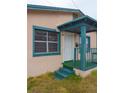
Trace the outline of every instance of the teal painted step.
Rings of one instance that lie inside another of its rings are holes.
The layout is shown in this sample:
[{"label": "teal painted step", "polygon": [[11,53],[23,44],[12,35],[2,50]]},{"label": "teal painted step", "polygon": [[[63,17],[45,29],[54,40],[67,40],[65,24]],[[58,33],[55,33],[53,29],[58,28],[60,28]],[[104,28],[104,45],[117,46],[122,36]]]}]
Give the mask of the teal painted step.
[{"label": "teal painted step", "polygon": [[57,80],[61,80],[73,74],[74,74],[74,70],[68,68],[62,67],[64,68],[61,68],[57,71],[55,72],[55,76]]},{"label": "teal painted step", "polygon": [[69,66],[65,64],[63,64],[64,69],[65,68],[69,68],[67,69],[73,70],[73,67]]},{"label": "teal painted step", "polygon": [[69,68],[64,67],[59,69],[59,70],[63,72],[71,74],[75,72],[74,71],[73,69],[69,69]]},{"label": "teal painted step", "polygon": [[60,80],[64,79],[64,77],[55,72],[55,78],[56,80]]}]

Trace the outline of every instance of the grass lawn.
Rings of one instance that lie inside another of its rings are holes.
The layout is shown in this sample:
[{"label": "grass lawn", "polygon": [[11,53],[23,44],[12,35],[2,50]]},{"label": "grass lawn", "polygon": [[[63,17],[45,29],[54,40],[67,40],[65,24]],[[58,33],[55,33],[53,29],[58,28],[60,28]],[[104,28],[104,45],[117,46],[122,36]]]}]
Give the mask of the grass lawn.
[{"label": "grass lawn", "polygon": [[86,78],[82,78],[78,76],[74,75],[72,75],[69,77],[65,79],[61,80],[55,80],[54,74],[52,73],[46,73],[46,74],[35,77],[32,77],[28,78],[27,83],[27,89],[28,93],[97,93],[97,71],[94,71],[90,74],[92,75],[87,76]]}]

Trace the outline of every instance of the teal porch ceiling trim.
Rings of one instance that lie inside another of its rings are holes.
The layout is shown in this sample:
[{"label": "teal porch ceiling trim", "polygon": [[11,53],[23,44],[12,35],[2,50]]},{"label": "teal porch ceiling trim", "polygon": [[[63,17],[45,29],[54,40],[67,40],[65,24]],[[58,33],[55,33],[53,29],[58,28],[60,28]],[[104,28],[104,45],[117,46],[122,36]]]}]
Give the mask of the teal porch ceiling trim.
[{"label": "teal porch ceiling trim", "polygon": [[66,22],[63,24],[57,26],[60,27],[64,25],[66,25],[70,23],[71,23],[82,20],[83,19],[89,19],[95,22],[98,22],[96,20],[91,17],[87,15],[85,15],[85,16],[77,18],[71,21]]},{"label": "teal porch ceiling trim", "polygon": [[[56,27],[61,31],[71,30],[74,31],[72,29],[79,27],[84,25],[88,28],[87,31],[95,30],[96,32],[97,28],[97,21],[94,19],[88,16],[82,16],[84,17],[80,17],[76,19],[65,23],[58,26]],[[78,30],[78,32],[79,32],[79,31]]]}]

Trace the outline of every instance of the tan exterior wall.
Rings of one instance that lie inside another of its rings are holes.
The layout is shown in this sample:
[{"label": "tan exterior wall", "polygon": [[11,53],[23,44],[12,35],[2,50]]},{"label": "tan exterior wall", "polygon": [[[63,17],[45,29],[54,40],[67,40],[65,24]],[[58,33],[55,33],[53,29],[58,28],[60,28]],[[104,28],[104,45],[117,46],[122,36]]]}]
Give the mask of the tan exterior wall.
[{"label": "tan exterior wall", "polygon": [[[27,17],[27,43],[28,41],[27,45],[28,49],[27,47],[27,54],[28,52],[27,57],[28,60],[27,65],[28,66],[27,69],[28,77],[32,76],[36,76],[50,71],[54,71],[60,67],[61,66],[62,58],[62,53],[61,55],[47,56],[43,56],[33,57],[32,54],[32,27],[33,25],[49,27],[50,28],[54,28],[58,25],[71,20],[73,19],[73,17],[71,13],[57,12],[46,12],[28,10]],[[61,34],[61,46],[63,46],[63,37]],[[63,50],[63,47],[61,47],[61,54]]]},{"label": "tan exterior wall", "polygon": [[97,32],[92,32],[85,34],[88,36],[90,36],[90,48],[97,48]]}]

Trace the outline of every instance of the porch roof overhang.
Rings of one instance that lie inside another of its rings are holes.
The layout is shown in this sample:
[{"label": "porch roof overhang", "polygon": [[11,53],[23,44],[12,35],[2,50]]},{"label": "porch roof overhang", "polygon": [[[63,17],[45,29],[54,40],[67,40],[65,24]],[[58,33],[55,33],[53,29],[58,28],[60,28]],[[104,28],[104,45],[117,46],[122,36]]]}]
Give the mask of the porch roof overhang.
[{"label": "porch roof overhang", "polygon": [[86,26],[86,31],[87,33],[93,31],[97,31],[97,21],[94,19],[88,16],[82,16],[84,17],[80,17],[74,20],[70,21],[56,27],[61,31],[66,31],[75,33],[79,33],[79,35],[81,30],[80,29],[81,26]]}]

